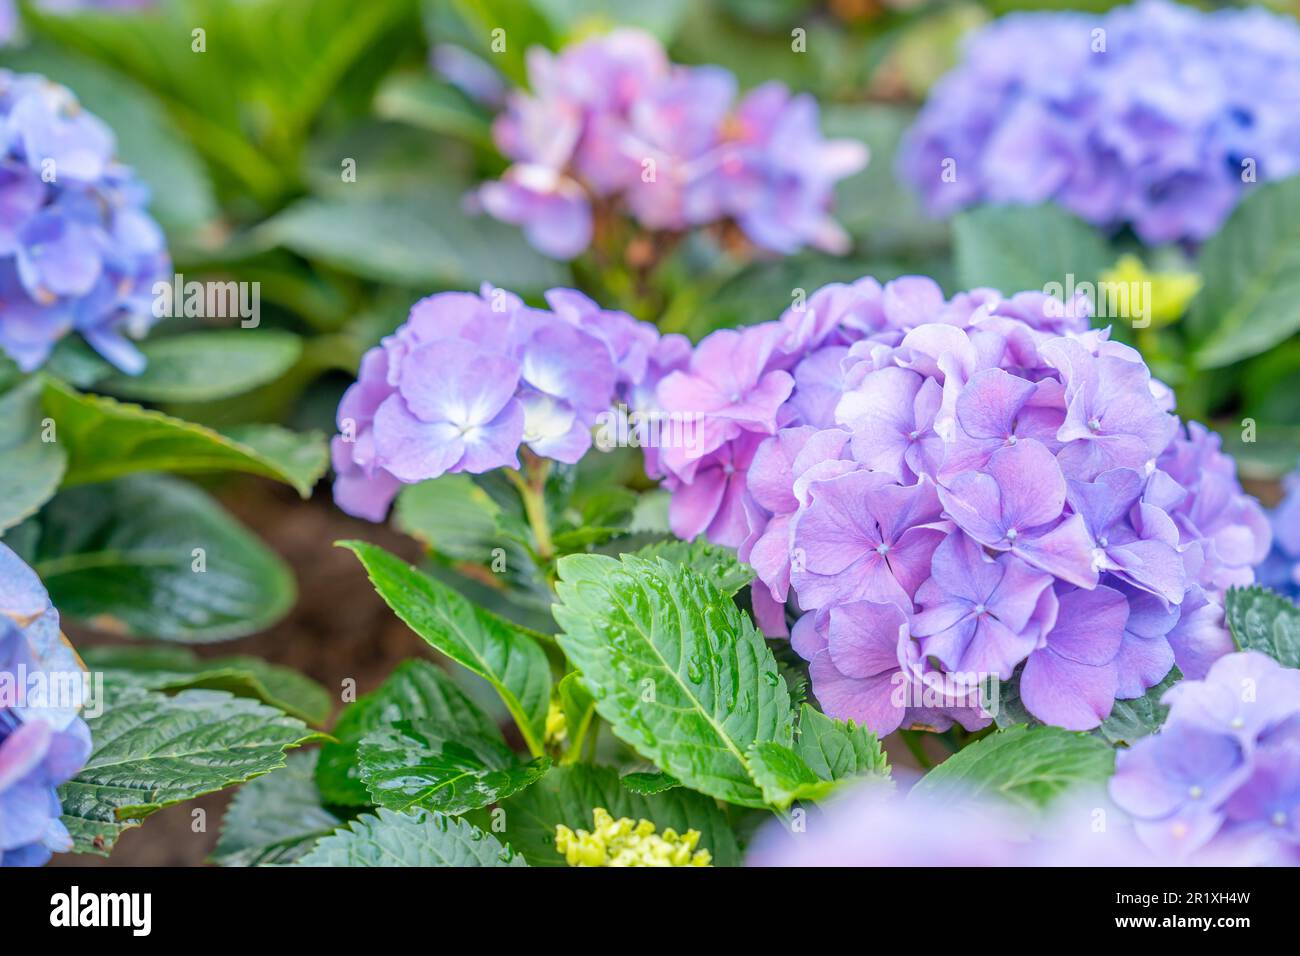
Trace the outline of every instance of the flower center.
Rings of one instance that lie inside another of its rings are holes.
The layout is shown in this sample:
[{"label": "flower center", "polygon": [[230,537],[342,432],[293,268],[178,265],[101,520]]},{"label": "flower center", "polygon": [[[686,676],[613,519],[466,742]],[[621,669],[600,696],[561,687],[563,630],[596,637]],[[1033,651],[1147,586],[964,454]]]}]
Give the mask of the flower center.
[{"label": "flower center", "polygon": [[977,603],[974,607],[973,611],[976,616],[982,616],[987,613],[987,609],[986,605],[982,603]]},{"label": "flower center", "polygon": [[1193,785],[1189,788],[1188,793],[1189,797],[1194,800],[1199,800],[1204,794],[1203,788],[1198,785]]},{"label": "flower center", "polygon": [[1008,541],[1014,542],[1018,536],[1018,532],[1015,528],[1011,528],[1005,532],[1005,536]]},{"label": "flower center", "polygon": [[1285,826],[1287,822],[1287,817],[1284,811],[1279,810],[1274,812],[1271,818],[1271,821],[1274,826],[1281,827]]},{"label": "flower center", "polygon": [[879,555],[883,556],[887,555],[890,549],[888,544],[883,542],[877,546],[875,550]]},{"label": "flower center", "polygon": [[1094,432],[1099,432],[1101,429],[1101,423],[1096,417],[1090,419],[1087,423],[1089,429]]},{"label": "flower center", "polygon": [[1015,446],[1018,441],[1017,437],[1014,435],[1008,435],[1005,440],[1005,444],[1009,446]]}]

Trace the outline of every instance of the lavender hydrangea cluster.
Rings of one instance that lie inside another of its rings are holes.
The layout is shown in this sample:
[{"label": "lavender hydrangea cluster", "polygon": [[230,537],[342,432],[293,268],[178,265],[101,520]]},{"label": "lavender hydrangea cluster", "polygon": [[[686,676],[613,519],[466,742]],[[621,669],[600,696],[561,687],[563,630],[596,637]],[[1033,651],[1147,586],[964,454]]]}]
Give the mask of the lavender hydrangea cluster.
[{"label": "lavender hydrangea cluster", "polygon": [[163,233],[146,211],[147,190],[129,169],[115,160],[115,137],[103,122],[83,109],[70,91],[37,75],[0,71],[0,263],[0,347],[26,372],[42,365],[59,339],[75,330],[116,367],[132,373],[142,370],[145,359],[126,336],[140,338],[154,321],[152,286],[172,272]]},{"label": "lavender hydrangea cluster", "polygon": [[882,286],[872,278],[824,287],[774,322],[712,333],[654,389],[655,410],[698,420],[692,441],[657,449],[647,465],[672,493],[670,516],[674,533],[736,547],[758,574],[753,593],[755,613],[767,634],[785,633],[785,604],[793,597],[802,613],[790,633],[793,646],[810,664],[812,691],[828,715],[856,720],[883,735],[901,726],[978,728],[989,722],[989,709],[972,688],[1018,677],[1021,701],[1040,720],[1071,729],[1095,728],[1118,700],[1139,697],[1177,666],[1194,679],[1234,646],[1223,623],[1222,598],[1227,587],[1249,583],[1271,540],[1264,512],[1243,491],[1214,434],[1174,416],[1172,393],[1151,376],[1139,353],[1089,326],[1086,299],[1065,303],[1034,291],[1010,297],[982,288],[948,298],[928,277],[904,277]]},{"label": "lavender hydrangea cluster", "polygon": [[1215,233],[1250,182],[1282,178],[1300,169],[1300,27],[1292,19],[1257,8],[1203,12],[1162,0],[1147,0],[1100,16],[1070,13],[1017,14],[1001,19],[969,38],[964,61],[935,87],[899,152],[898,173],[922,193],[932,213],[943,215],[980,202],[1032,203],[1053,200],[1103,228],[1129,224],[1148,243],[1204,239]]},{"label": "lavender hydrangea cluster", "polygon": [[1286,668],[1264,654],[1249,651],[1227,655],[1215,662],[1203,680],[1184,680],[1167,691],[1163,701],[1171,707],[1163,730],[1118,753],[1116,772],[1109,786],[1114,801],[1134,818],[1138,837],[1160,855],[1180,859],[1226,850],[1261,864],[1300,865],[1300,670]]},{"label": "lavender hydrangea cluster", "polygon": [[59,632],[59,618],[37,576],[8,548],[0,543],[0,866],[42,865],[53,853],[70,850],[72,842],[61,820],[61,807],[56,788],[76,774],[90,755],[90,733],[85,723],[77,715],[77,703],[53,697],[53,689],[71,686],[66,677],[82,673],[80,663]]},{"label": "lavender hydrangea cluster", "polygon": [[363,357],[357,382],[345,393],[338,410],[339,435],[332,440],[336,501],[345,512],[374,521],[382,520],[400,486],[458,472],[479,473],[503,467],[518,469],[521,444],[540,457],[573,464],[589,450],[598,416],[652,380],[662,352],[689,353],[689,343],[681,336],[660,337],[656,329],[621,312],[605,311],[576,290],[556,289],[545,294],[550,310],[529,307],[514,294],[484,284],[480,295],[450,292],[427,297],[414,305],[405,324]]},{"label": "lavender hydrangea cluster", "polygon": [[483,206],[493,217],[522,227],[530,243],[549,256],[568,260],[587,249],[604,216],[626,214],[647,230],[678,231],[726,220],[734,223],[755,246],[785,255],[808,245],[834,252],[846,250],[849,238],[829,214],[835,182],[862,169],[868,158],[864,145],[853,141],[826,141],[820,133],[817,102],[809,95],[793,95],[781,83],[765,83],[736,102],[736,78],[724,68],[674,66],[656,38],[637,30],[623,29],[572,45],[557,55],[536,47],[528,53],[529,92],[515,91],[494,127],[495,142],[512,163],[500,180],[485,184],[478,194]]},{"label": "lavender hydrangea cluster", "polygon": [[1284,498],[1271,515],[1273,534],[1273,549],[1258,570],[1258,578],[1260,583],[1295,600],[1300,600],[1300,469],[1287,476],[1283,481]]}]

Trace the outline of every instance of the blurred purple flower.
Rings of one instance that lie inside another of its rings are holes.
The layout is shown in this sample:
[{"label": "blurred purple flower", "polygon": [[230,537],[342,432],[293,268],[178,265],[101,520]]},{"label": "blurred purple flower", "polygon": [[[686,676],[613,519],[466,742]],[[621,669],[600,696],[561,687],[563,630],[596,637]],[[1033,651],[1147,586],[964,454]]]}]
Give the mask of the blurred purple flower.
[{"label": "blurred purple flower", "polygon": [[897,173],[921,192],[931,212],[942,216],[976,203],[1036,203],[1052,200],[1107,229],[1130,224],[1145,242],[1200,241],[1215,233],[1246,189],[1245,183],[1283,178],[1300,170],[1300,116],[1293,107],[1300,84],[1300,29],[1291,18],[1259,9],[1204,12],[1163,0],[1144,1],[1097,15],[1047,12],[1013,14],[997,21],[967,39],[964,61],[936,85],[899,151]]}]

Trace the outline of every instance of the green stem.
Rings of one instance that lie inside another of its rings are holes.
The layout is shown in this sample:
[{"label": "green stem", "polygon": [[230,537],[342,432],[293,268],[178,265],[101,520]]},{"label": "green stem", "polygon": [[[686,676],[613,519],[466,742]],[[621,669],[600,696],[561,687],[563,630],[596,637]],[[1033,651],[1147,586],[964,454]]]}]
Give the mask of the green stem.
[{"label": "green stem", "polygon": [[528,480],[518,471],[505,470],[505,473],[519,492],[528,522],[535,538],[537,554],[542,561],[549,561],[555,554],[545,500],[545,481],[550,466],[548,461],[538,458],[535,465],[526,460],[525,467],[530,473]]},{"label": "green stem", "polygon": [[560,765],[570,765],[578,762],[582,756],[583,746],[589,730],[595,721],[595,710],[593,704],[587,710],[579,724],[573,739],[560,759]]}]

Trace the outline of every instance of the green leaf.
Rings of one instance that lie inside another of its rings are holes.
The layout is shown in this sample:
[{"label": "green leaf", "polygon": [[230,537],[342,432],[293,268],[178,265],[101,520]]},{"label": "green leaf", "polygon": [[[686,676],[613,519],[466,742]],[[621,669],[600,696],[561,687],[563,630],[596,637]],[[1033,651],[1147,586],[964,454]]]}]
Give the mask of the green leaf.
[{"label": "green leaf", "polygon": [[623,786],[633,793],[648,796],[652,796],[681,786],[680,781],[668,774],[659,771],[651,772],[635,771],[623,774],[620,779]]},{"label": "green leaf", "polygon": [[973,800],[987,797],[1003,799],[1023,809],[1033,811],[1045,806],[1074,786],[1103,783],[1113,773],[1115,751],[1095,735],[1072,732],[1049,726],[1029,727],[1018,725],[994,733],[968,746],[926,774],[911,792],[945,801]]},{"label": "green leaf", "polygon": [[713,800],[681,787],[652,795],[636,793],[621,785],[616,768],[582,764],[568,767],[554,767],[539,782],[504,802],[505,840],[526,857],[532,866],[564,866],[565,860],[554,848],[556,825],[590,829],[592,808],[603,807],[616,818],[649,819],[660,832],[669,827],[683,833],[690,828],[701,832],[700,848],[710,850],[716,866],[734,866],[740,863],[740,851],[726,816]]},{"label": "green leaf", "polygon": [[889,764],[877,736],[865,727],[831,718],[805,703],[800,709],[799,734],[794,750],[820,779],[836,781],[862,776],[889,776]]},{"label": "green leaf", "polygon": [[582,680],[581,675],[575,670],[564,676],[556,686],[556,693],[565,718],[567,739],[570,747],[576,747],[584,738],[595,712],[594,699]]},{"label": "green leaf", "polygon": [[1246,588],[1229,588],[1225,603],[1225,617],[1239,650],[1253,650],[1266,654],[1286,667],[1300,669],[1300,607],[1265,587],[1254,586]]},{"label": "green leaf", "polygon": [[410,628],[436,649],[489,682],[495,688],[518,725],[533,756],[541,756],[550,691],[550,672],[546,654],[536,640],[521,628],[471,604],[459,594],[379,547],[358,541],[338,542],[358,556],[377,592]]},{"label": "green leaf", "polygon": [[471,867],[526,866],[524,858],[485,833],[460,818],[422,810],[409,814],[380,809],[375,816],[363,815],[346,828],[320,840],[313,850],[294,864],[300,866],[327,867]]},{"label": "green leaf", "polygon": [[38,378],[32,378],[18,385],[0,397],[0,532],[17,524],[34,513],[56,493],[66,468],[66,455],[61,445],[42,440],[41,383]]},{"label": "green leaf", "polygon": [[495,803],[533,784],[550,768],[551,760],[545,757],[522,763],[496,735],[479,737],[426,720],[414,721],[404,720],[365,735],[358,749],[360,776],[378,805],[403,812],[416,807],[457,815]]},{"label": "green leaf", "polygon": [[694,569],[626,555],[620,562],[602,555],[572,555],[558,561],[556,620],[563,629],[557,640],[596,698],[596,708],[621,739],[687,786],[723,800],[748,806],[765,806],[762,792],[751,776],[747,754],[754,743],[773,742],[789,746],[794,739],[788,691],[765,640],[729,598]]},{"label": "green leaf", "polygon": [[329,464],[328,444],[323,433],[316,430],[300,432],[271,423],[252,422],[222,427],[220,431],[222,436],[243,448],[252,450],[264,461],[273,464],[283,478],[305,497],[309,497],[313,488],[325,473]]},{"label": "green leaf", "polygon": [[140,825],[146,817],[162,808],[265,774],[285,766],[285,750],[320,738],[299,721],[259,703],[211,690],[186,690],[174,696],[106,681],[103,713],[87,717],[94,748],[82,772],[60,788],[64,821],[79,852],[107,852],[123,830]]},{"label": "green leaf", "polygon": [[499,283],[523,294],[540,292],[565,280],[560,266],[529,247],[518,229],[485,216],[469,217],[462,208],[460,194],[436,179],[416,193],[303,199],[257,228],[262,242],[282,247],[366,279],[419,288],[477,287],[482,280]]},{"label": "green leaf", "polygon": [[1109,264],[1109,255],[1105,242],[1095,229],[1058,207],[1044,206],[983,206],[961,213],[953,221],[954,251],[957,269],[957,283],[960,288],[994,287],[1006,295],[1028,290],[1043,291],[1049,282],[1067,286],[1072,275],[1075,287],[1085,282],[1094,283]]},{"label": "green leaf", "polygon": [[792,802],[800,800],[821,800],[835,788],[835,781],[822,779],[812,771],[800,755],[788,746],[769,742],[754,744],[750,749],[748,756],[752,775],[760,785],[765,802],[784,811]]},{"label": "green leaf", "polygon": [[319,474],[312,476],[287,468],[280,455],[270,454],[210,429],[131,404],[122,403],[108,397],[81,393],[56,380],[45,378],[44,408],[56,426],[57,441],[68,454],[68,466],[64,485],[89,484],[143,471],[168,471],[190,473],[237,471],[263,475],[292,485],[305,499]]},{"label": "green leaf", "polygon": [[296,335],[284,331],[253,329],[226,329],[188,333],[145,340],[140,347],[148,363],[140,375],[111,374],[96,384],[99,389],[124,398],[150,402],[194,402],[214,400],[240,394],[278,378],[297,362],[302,352],[302,340]]},{"label": "green leaf", "polygon": [[283,616],[294,605],[294,578],[286,565],[202,491],[182,481],[162,475],[138,475],[91,487],[70,489],[57,495],[33,522],[37,529],[25,556],[44,582],[60,612],[111,632],[191,643],[226,640],[262,630]]},{"label": "green leaf", "polygon": [[670,564],[688,567],[703,577],[724,594],[733,595],[749,584],[754,579],[754,572],[751,567],[739,561],[734,550],[710,543],[701,537],[691,541],[673,539],[654,543],[635,552],[636,557],[648,560],[661,558]]},{"label": "green leaf", "polygon": [[1125,700],[1116,700],[1110,713],[1095,732],[1114,746],[1131,746],[1136,740],[1155,732],[1162,727],[1169,708],[1161,703],[1161,699],[1167,690],[1183,678],[1176,665],[1161,682],[1147,690],[1141,697]]},{"label": "green leaf", "polygon": [[687,0],[661,0],[655,3],[646,3],[641,0],[533,0],[537,9],[551,24],[558,37],[573,39],[589,35],[595,30],[606,30],[618,27],[634,27],[650,32],[666,43],[676,34],[688,6]]},{"label": "green leaf", "polygon": [[289,754],[284,768],[254,779],[238,790],[224,815],[220,835],[209,861],[224,866],[281,865],[291,863],[305,855],[318,840],[341,826],[343,821],[323,807],[313,779],[318,751]]},{"label": "green leaf", "polygon": [[1188,329],[1200,344],[1193,360],[1202,369],[1218,368],[1266,351],[1300,330],[1300,311],[1295,304],[1300,298],[1300,176],[1252,187],[1220,232],[1206,242],[1197,261],[1205,283],[1188,319]]},{"label": "green leaf", "polygon": [[431,75],[426,70],[418,73],[391,75],[376,93],[374,106],[376,115],[382,118],[404,123],[461,139],[487,151],[495,151],[491,134],[490,122],[483,112],[457,89]]},{"label": "green leaf", "polygon": [[317,784],[327,803],[349,806],[370,804],[370,795],[362,782],[358,765],[358,745],[367,734],[402,719],[426,720],[473,738],[501,739],[498,727],[435,665],[425,660],[408,660],[399,665],[379,688],[345,707],[332,732],[335,741],[323,745],[316,773]]},{"label": "green leaf", "polygon": [[118,679],[149,689],[171,692],[194,688],[222,690],[240,697],[251,697],[313,725],[324,724],[332,708],[329,693],[316,682],[292,669],[274,665],[256,657],[242,656],[214,659],[201,659],[188,649],[171,646],[119,646],[85,647],[80,654],[91,671],[111,671]]},{"label": "green leaf", "polygon": [[491,560],[493,549],[501,544],[496,522],[500,509],[488,493],[481,488],[466,474],[448,474],[435,479],[405,486],[397,497],[394,514],[396,527],[416,538],[428,548],[455,560],[486,564]]}]

